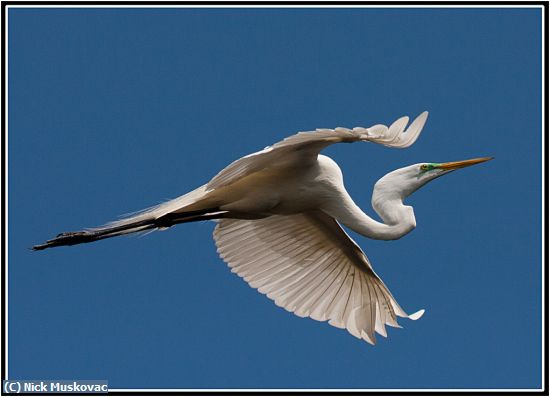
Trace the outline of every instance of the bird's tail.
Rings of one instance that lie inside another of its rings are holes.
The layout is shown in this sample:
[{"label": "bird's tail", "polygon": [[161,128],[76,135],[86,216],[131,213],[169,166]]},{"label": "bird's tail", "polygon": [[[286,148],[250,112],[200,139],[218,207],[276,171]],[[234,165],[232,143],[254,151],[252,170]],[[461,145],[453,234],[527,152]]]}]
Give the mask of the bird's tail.
[{"label": "bird's tail", "polygon": [[221,211],[217,208],[208,208],[190,211],[180,210],[183,208],[198,201],[206,192],[205,185],[187,194],[159,205],[134,214],[126,218],[112,222],[101,227],[74,232],[65,232],[46,242],[32,247],[33,250],[42,250],[50,247],[73,245],[91,242],[107,238],[152,230],[162,229],[170,227],[176,224],[213,219],[217,219],[223,217],[226,211]]}]

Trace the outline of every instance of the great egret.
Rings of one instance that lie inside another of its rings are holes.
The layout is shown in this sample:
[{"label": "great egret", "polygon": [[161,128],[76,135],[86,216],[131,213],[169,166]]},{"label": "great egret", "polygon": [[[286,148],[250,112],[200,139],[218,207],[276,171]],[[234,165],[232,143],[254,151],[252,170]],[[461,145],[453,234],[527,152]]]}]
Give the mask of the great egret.
[{"label": "great egret", "polygon": [[422,112],[407,129],[408,117],[401,117],[389,127],[378,125],[367,128],[353,128],[319,129],[313,132],[300,132],[260,151],[246,156],[230,164],[206,184],[182,196],[99,228],[60,234],[55,238],[33,248],[38,251],[50,247],[83,243],[131,233],[167,228],[179,223],[214,219],[218,222],[213,235],[219,254],[240,277],[281,306],[301,317],[309,317],[348,330],[351,334],[372,344],[376,341],[375,332],[387,337],[385,325],[398,327],[397,316],[416,320],[423,315],[424,309],[408,316],[374,271],[366,255],[341,227],[340,223],[366,237],[384,240],[398,239],[411,231],[416,226],[413,208],[403,204],[404,199],[429,181],[457,169],[490,160],[486,157],[456,162],[414,164],[389,173],[375,184],[371,204],[384,222],[379,222],[371,218],[356,205],[345,189],[341,170],[333,160],[318,153],[332,143],[366,141],[397,148],[406,148],[414,143],[426,122],[428,112]]}]

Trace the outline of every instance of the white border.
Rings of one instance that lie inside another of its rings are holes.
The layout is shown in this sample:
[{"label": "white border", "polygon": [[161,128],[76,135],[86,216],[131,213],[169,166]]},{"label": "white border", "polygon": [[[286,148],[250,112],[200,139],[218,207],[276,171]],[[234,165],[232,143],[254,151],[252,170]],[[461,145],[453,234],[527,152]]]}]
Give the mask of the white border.
[{"label": "white border", "polygon": [[[8,356],[8,295],[8,229],[8,148],[8,60],[8,31],[9,9],[14,8],[144,8],[156,9],[161,8],[226,9],[232,8],[239,9],[286,9],[290,8],[317,9],[331,9],[397,8],[403,9],[430,8],[434,9],[445,8],[467,8],[471,9],[498,8],[502,9],[513,8],[532,8],[541,10],[542,55],[541,62],[541,95],[542,99],[541,104],[542,145],[541,149],[542,167],[542,193],[541,197],[542,223],[542,249],[541,253],[542,263],[542,269],[541,292],[544,292],[546,274],[544,263],[546,238],[545,231],[545,193],[546,189],[545,182],[546,170],[544,166],[544,150],[546,142],[545,132],[547,127],[545,121],[546,104],[545,99],[545,62],[546,56],[545,49],[546,41],[545,32],[546,28],[545,23],[544,7],[539,5],[473,5],[345,5],[341,6],[333,5],[257,5],[182,5],[178,4],[170,5],[141,5],[137,4],[129,5],[20,5],[14,4],[6,6],[5,18],[2,22],[5,34],[5,98],[5,153],[4,164],[6,172],[5,179],[5,224],[2,231],[5,237],[5,295],[5,359],[4,366],[7,380],[9,378],[8,365],[9,361]],[[544,293],[541,296],[542,318],[542,324],[541,388],[537,389],[109,389],[109,392],[219,392],[316,392],[368,392],[372,393],[407,392],[506,392],[537,392],[544,391],[546,368],[544,353],[546,346],[544,327],[544,317],[546,308]]]},{"label": "white border", "polygon": [[541,344],[542,348],[541,368],[542,370],[541,376],[542,381],[541,384],[544,390],[545,375],[547,370],[544,356],[544,352],[546,348],[546,344],[544,326],[544,315],[546,312],[546,307],[544,289],[546,277],[545,260],[545,244],[546,240],[545,229],[545,221],[546,217],[545,208],[545,191],[546,193],[545,179],[547,171],[544,166],[544,152],[546,145],[546,137],[544,132],[547,130],[547,126],[545,122],[545,114],[547,110],[547,107],[545,95],[545,87],[547,83],[545,80],[545,60],[546,56],[545,51],[546,42],[545,31],[546,30],[544,14],[544,9],[542,9],[541,16],[542,39],[541,42],[542,47],[541,50],[542,57],[541,62],[541,80],[542,84],[541,91],[541,115],[542,137],[541,160],[542,158],[542,179],[541,184],[542,188],[541,197],[541,204],[542,222],[541,226],[542,230],[541,235],[542,239],[541,244],[542,271],[541,290],[542,326]]},{"label": "white border", "polygon": [[[9,249],[8,232],[8,201],[9,197],[8,186],[9,186],[8,179],[8,122],[8,65],[9,61],[8,54],[8,11],[6,6],[5,16],[2,21],[5,35],[5,51],[3,55],[5,63],[5,92],[5,97],[3,98],[5,106],[4,113],[5,117],[4,144],[5,155],[4,159],[5,179],[4,194],[5,194],[4,225],[2,232],[2,237],[5,238],[5,274],[4,272],[5,280],[5,294],[3,298],[5,299],[5,320],[5,338],[4,349],[5,359],[4,366],[6,378],[8,378],[8,365],[9,361],[8,356],[9,349],[8,338],[9,331],[8,318],[9,299],[8,282],[9,278],[8,265],[8,253]],[[0,126],[0,128],[4,128],[4,126]]]},{"label": "white border", "polygon": [[[158,5],[154,6],[148,5],[136,5],[131,6],[121,5],[52,5],[45,6],[37,5],[10,5],[6,8],[148,8],[152,9],[165,8],[185,8],[208,9],[213,9],[222,8],[226,9],[233,8],[260,9],[281,8],[312,9],[321,8],[350,9],[373,8],[397,8],[401,9],[430,8],[434,9],[441,8],[474,8],[478,9],[491,8],[542,8],[541,6],[526,4],[528,5],[510,5],[506,6],[500,5],[485,5],[476,7],[468,5],[451,5],[447,6],[421,5],[372,5],[368,6],[362,5],[346,5],[342,6],[332,5],[310,5],[306,4],[302,5],[230,5],[207,5]],[[196,0],[199,1],[208,1],[206,0]]]}]

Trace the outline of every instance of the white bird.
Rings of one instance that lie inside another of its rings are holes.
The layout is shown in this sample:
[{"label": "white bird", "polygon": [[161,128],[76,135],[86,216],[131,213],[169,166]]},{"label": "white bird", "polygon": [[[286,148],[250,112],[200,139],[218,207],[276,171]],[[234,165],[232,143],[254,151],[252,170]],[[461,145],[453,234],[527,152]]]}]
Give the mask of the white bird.
[{"label": "white bird", "polygon": [[76,232],[62,233],[55,238],[32,248],[38,250],[50,247],[83,243],[126,234],[167,228],[176,224],[211,219],[218,220],[213,235],[219,254],[239,276],[278,305],[301,317],[309,317],[348,330],[351,334],[372,344],[376,341],[375,332],[387,337],[385,326],[399,327],[396,317],[421,318],[424,309],[409,316],[399,305],[383,282],[374,271],[367,256],[342,228],[341,224],[368,238],[384,240],[398,239],[416,227],[413,208],[404,204],[403,200],[426,183],[451,171],[492,159],[483,158],[447,163],[420,163],[396,170],[382,177],[374,186],[372,205],[384,223],[372,219],[357,206],[344,187],[342,172],[334,160],[318,153],[332,143],[365,141],[396,148],[406,148],[415,142],[427,120],[428,112],[422,112],[407,129],[408,117],[402,117],[388,127],[384,126],[326,129],[299,133],[231,163],[206,184],[182,196],[102,227]]}]

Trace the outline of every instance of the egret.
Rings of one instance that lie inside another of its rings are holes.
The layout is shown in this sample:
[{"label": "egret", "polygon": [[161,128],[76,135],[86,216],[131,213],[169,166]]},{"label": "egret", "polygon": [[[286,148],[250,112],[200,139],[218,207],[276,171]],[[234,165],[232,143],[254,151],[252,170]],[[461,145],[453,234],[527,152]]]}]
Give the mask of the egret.
[{"label": "egret", "polygon": [[376,342],[375,333],[387,337],[386,326],[398,327],[397,316],[416,320],[423,315],[424,309],[409,315],[402,309],[371,265],[366,255],[344,230],[340,224],[370,239],[389,240],[398,239],[413,230],[416,224],[413,208],[404,204],[403,200],[428,182],[455,170],[490,160],[488,157],[444,163],[419,163],[390,172],[375,183],[371,204],[383,222],[371,218],[358,207],[345,189],[341,170],[332,159],[319,153],[322,149],[334,143],[372,142],[395,148],[407,148],[416,141],[428,117],[428,112],[423,112],[406,128],[409,120],[407,116],[398,119],[388,127],[380,124],[369,127],[323,129],[307,132],[301,132],[231,163],[206,184],[182,196],[97,228],[63,233],[41,245],[33,246],[34,251],[57,246],[79,244],[131,233],[165,229],[177,224],[205,220],[217,220],[213,235],[220,257],[253,288],[266,295],[278,305],[299,316],[324,321],[372,344]]}]

